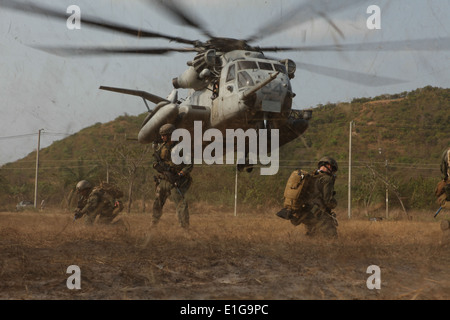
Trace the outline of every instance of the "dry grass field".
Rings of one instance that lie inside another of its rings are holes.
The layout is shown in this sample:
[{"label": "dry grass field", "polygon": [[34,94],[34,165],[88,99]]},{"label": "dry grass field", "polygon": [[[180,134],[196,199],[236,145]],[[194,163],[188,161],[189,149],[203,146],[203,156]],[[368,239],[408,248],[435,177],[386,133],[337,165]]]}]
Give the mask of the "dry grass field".
[{"label": "dry grass field", "polygon": [[[450,245],[445,242],[439,221],[446,216],[442,213],[440,219],[427,219],[370,221],[366,219],[347,219],[346,212],[338,212],[339,226],[339,239],[331,241],[306,238],[304,226],[294,227],[288,221],[275,217],[275,209],[263,209],[259,212],[239,212],[235,217],[232,211],[197,205],[191,207],[191,229],[187,232],[178,227],[173,206],[169,202],[158,228],[150,229],[150,214],[136,214],[124,215],[125,226],[84,226],[81,220],[73,222],[71,213],[55,212],[0,212],[0,299],[27,300],[128,300],[328,300],[408,300],[413,299],[450,300]],[[81,289],[68,289],[66,283],[71,274],[66,271],[70,265],[78,265],[81,271]],[[380,267],[381,289],[369,289],[366,282],[371,275],[366,269],[373,264]]]}]

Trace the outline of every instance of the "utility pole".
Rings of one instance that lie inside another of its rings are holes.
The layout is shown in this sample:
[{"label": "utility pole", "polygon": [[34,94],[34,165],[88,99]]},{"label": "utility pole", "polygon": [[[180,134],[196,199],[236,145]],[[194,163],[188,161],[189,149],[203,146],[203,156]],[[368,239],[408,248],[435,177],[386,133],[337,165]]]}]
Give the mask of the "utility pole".
[{"label": "utility pole", "polygon": [[236,166],[235,181],[235,192],[234,201],[235,199],[234,204],[234,216],[237,216],[237,195],[238,179],[238,169],[237,165],[238,165],[236,162]]},{"label": "utility pole", "polygon": [[388,220],[389,216],[389,201],[388,184],[388,161],[386,158],[385,163],[386,181],[386,217]]},{"label": "utility pole", "polygon": [[[386,218],[390,217],[389,216],[389,195],[388,190],[389,192],[388,179],[388,167],[387,152],[384,152],[385,166],[385,177],[384,181],[385,185],[385,200]],[[379,154],[381,157],[382,153],[382,148],[379,148]]]},{"label": "utility pole", "polygon": [[34,208],[37,208],[38,187],[38,178],[39,160],[40,141],[41,132],[44,129],[40,129],[38,132],[38,139],[36,157],[36,162],[35,181],[35,185],[34,204]]},{"label": "utility pole", "polygon": [[349,159],[348,186],[348,218],[351,219],[351,203],[352,199],[351,194],[351,185],[352,165],[352,129],[353,121],[350,121],[349,136]]}]

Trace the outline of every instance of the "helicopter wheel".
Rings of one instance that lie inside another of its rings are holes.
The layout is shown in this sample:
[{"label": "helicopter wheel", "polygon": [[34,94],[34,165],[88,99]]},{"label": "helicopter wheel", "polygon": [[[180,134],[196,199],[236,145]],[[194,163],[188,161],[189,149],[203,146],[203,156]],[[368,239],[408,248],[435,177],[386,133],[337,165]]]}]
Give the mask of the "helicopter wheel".
[{"label": "helicopter wheel", "polygon": [[245,164],[237,164],[238,171],[241,172],[246,171],[248,173],[252,172],[254,167],[253,165]]}]

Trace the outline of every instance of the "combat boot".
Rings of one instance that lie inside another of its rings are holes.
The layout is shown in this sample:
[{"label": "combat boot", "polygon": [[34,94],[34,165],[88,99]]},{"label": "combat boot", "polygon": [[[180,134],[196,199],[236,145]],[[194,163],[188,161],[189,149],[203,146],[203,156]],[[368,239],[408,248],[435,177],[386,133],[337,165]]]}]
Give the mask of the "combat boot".
[{"label": "combat boot", "polygon": [[292,212],[288,209],[284,208],[277,213],[275,214],[279,217],[283,219],[290,220],[292,217]]}]

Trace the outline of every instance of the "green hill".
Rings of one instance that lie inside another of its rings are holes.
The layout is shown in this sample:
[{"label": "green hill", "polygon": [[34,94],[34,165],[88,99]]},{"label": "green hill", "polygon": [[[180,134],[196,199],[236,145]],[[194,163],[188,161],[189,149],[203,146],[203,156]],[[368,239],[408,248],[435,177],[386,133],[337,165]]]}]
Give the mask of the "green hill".
[{"label": "green hill", "polygon": [[[326,154],[335,157],[340,166],[336,186],[339,204],[343,207],[347,206],[349,159],[349,128],[352,121],[352,206],[365,207],[384,202],[387,185],[390,198],[390,206],[420,209],[435,209],[434,189],[441,176],[439,165],[442,151],[450,146],[450,89],[426,87],[411,92],[367,98],[355,99],[350,103],[320,105],[313,108],[313,116],[309,128],[302,137],[281,148],[279,173],[273,176],[261,176],[258,168],[250,173],[239,172],[237,176],[237,203],[242,206],[263,207],[281,205],[285,182],[292,170],[299,167],[309,170],[314,169],[319,158]],[[139,144],[135,139],[146,113],[138,116],[123,115],[111,122],[96,124],[40,150],[40,159],[38,189],[38,201],[45,200],[48,206],[67,208],[73,204],[71,193],[77,181],[88,178],[95,182],[108,179],[118,184],[127,193],[128,211],[149,212],[154,191],[153,176],[155,172],[151,169],[152,153],[150,146]],[[193,173],[194,183],[188,195],[191,202],[204,202],[224,206],[233,206],[235,199],[236,171],[233,165],[195,166]],[[35,169],[36,152],[32,152],[25,158],[0,167],[0,209],[11,210],[19,200],[34,198]]]}]

